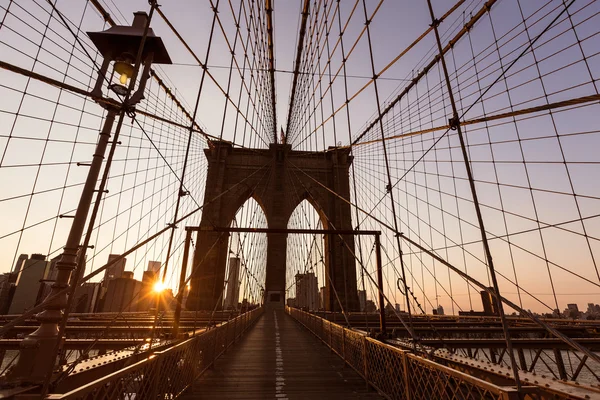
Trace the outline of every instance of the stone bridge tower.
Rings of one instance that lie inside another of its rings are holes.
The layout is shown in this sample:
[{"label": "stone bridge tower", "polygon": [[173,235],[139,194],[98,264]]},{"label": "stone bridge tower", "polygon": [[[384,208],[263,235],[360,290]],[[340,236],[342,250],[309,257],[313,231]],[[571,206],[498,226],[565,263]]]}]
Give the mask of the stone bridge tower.
[{"label": "stone bridge tower", "polygon": [[[271,144],[269,149],[254,149],[234,148],[229,142],[213,141],[205,152],[208,162],[204,207],[194,257],[190,292],[186,306],[188,310],[213,310],[220,300],[225,274],[228,246],[228,235],[201,228],[229,227],[239,208],[252,196],[264,210],[269,228],[286,229],[290,216],[302,200],[307,199],[319,213],[324,229],[351,229],[351,209],[348,203],[338,197],[350,200],[349,170],[352,160],[348,149],[331,148],[326,152],[292,151],[289,144]],[[354,238],[351,234],[344,237],[347,247],[337,235],[325,235],[325,271],[329,277],[325,285],[325,301],[327,310],[339,310],[339,304],[333,291],[332,283],[345,310],[357,312],[359,308],[355,260],[348,247],[354,251]],[[286,279],[286,257],[287,235],[270,233],[268,239],[265,291],[265,303],[282,305],[285,297]]]}]

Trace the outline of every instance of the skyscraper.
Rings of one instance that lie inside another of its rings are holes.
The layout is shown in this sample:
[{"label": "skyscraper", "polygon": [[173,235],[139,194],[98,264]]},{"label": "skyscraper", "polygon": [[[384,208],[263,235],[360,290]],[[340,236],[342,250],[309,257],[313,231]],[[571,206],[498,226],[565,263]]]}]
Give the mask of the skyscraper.
[{"label": "skyscraper", "polygon": [[155,273],[157,273],[160,271],[161,267],[161,262],[159,261],[150,261],[148,262],[147,271],[151,271]]},{"label": "skyscraper", "polygon": [[36,305],[41,300],[43,285],[41,281],[46,279],[49,271],[50,262],[46,261],[46,257],[41,254],[32,254],[30,259],[25,261],[16,282],[16,287],[9,310],[9,314],[20,314]]},{"label": "skyscraper", "polygon": [[240,259],[237,257],[230,257],[229,262],[229,271],[227,281],[227,287],[225,301],[225,309],[238,309],[239,293],[240,286],[239,277],[239,273]]},{"label": "skyscraper", "polygon": [[302,274],[298,273],[295,277],[296,285],[296,304],[298,308],[306,308],[309,310],[318,310],[320,304],[319,297],[319,292],[317,278],[313,272]]},{"label": "skyscraper", "polygon": [[[483,308],[486,315],[498,315],[498,312],[496,304],[495,299],[488,291],[484,290],[483,289],[480,293],[482,301]],[[493,288],[487,288],[490,289],[493,291]]]},{"label": "skyscraper", "polygon": [[[108,284],[111,279],[119,278],[122,276],[125,269],[126,262],[126,258],[122,258],[122,259],[118,261],[110,266],[105,270],[104,280],[102,283],[102,287],[107,288]],[[117,254],[110,254],[108,258],[108,263],[109,263],[121,256]]]},{"label": "skyscraper", "polygon": [[28,259],[28,255],[26,254],[20,254],[11,272],[13,273],[17,273],[18,274],[20,272],[24,262]]},{"label": "skyscraper", "polygon": [[91,313],[95,311],[95,307],[98,297],[100,289],[100,282],[86,282],[82,285],[77,287],[74,294],[74,297],[71,308],[71,312],[80,313]]},{"label": "skyscraper", "polygon": [[366,290],[359,290],[358,293],[359,305],[359,309],[362,313],[363,312],[365,311],[367,298],[366,295]]},{"label": "skyscraper", "polygon": [[150,269],[149,265],[149,269],[143,273],[140,296],[138,303],[138,311],[148,311],[152,308],[156,307],[156,298],[153,290],[156,283],[158,279],[158,273]]},{"label": "skyscraper", "polygon": [[103,312],[130,312],[137,311],[139,299],[139,293],[142,286],[141,282],[133,279],[133,272],[127,271],[120,277],[110,280],[107,290],[103,306]]}]

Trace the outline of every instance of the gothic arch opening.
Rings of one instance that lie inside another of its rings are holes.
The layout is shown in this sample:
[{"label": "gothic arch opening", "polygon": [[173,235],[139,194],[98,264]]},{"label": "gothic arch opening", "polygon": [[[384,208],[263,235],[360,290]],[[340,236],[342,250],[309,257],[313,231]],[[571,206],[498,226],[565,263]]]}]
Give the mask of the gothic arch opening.
[{"label": "gothic arch opening", "polygon": [[[328,258],[326,252],[325,239],[323,234],[289,234],[287,238],[286,271],[286,301],[288,305],[302,308],[314,311],[325,308],[325,286],[327,281],[326,262]],[[301,201],[292,213],[287,224],[288,229],[324,229],[323,224],[325,220],[307,199]]]},{"label": "gothic arch opening", "polygon": [[[266,272],[268,239],[266,233],[250,232],[233,232],[229,236],[225,274],[224,289],[222,299],[222,308],[226,310],[243,311],[250,307],[261,303],[263,295]],[[235,228],[268,228],[267,218],[263,208],[254,198],[250,197],[239,207],[229,226]]]}]

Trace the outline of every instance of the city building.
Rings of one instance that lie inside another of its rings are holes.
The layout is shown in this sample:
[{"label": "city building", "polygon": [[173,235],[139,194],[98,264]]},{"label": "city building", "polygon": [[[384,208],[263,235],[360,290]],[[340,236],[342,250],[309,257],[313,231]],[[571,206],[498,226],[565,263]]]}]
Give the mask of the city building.
[{"label": "city building", "polygon": [[325,298],[326,300],[325,293],[325,287],[321,287],[319,290],[319,305],[320,309],[324,310],[326,309]]},{"label": "city building", "polygon": [[137,308],[139,300],[139,295],[142,288],[142,283],[134,279],[133,278],[133,272],[129,271],[124,271],[121,277],[112,279],[110,279],[108,285],[102,309],[103,312],[130,312],[137,311]]},{"label": "city building", "polygon": [[358,290],[359,310],[362,312],[366,311],[365,310],[367,299],[366,294],[366,290]]},{"label": "city building", "polygon": [[96,303],[97,303],[100,291],[100,282],[87,282],[77,287],[74,294],[74,298],[71,307],[71,312],[78,313],[92,313],[95,311]]},{"label": "city building", "polygon": [[567,309],[571,311],[579,312],[578,305],[573,303],[571,304],[567,304]]},{"label": "city building", "polygon": [[230,257],[229,262],[229,268],[227,280],[227,284],[225,300],[225,309],[230,309],[235,310],[238,308],[240,285],[239,278],[239,274],[240,258],[236,257]]},{"label": "city building", "polygon": [[43,254],[32,254],[30,258],[24,261],[22,268],[16,280],[16,287],[8,312],[10,314],[20,314],[33,307],[42,300],[44,286],[43,282],[47,277],[49,271],[50,263]]},{"label": "city building", "polygon": [[318,283],[317,278],[313,272],[302,274],[298,273],[295,277],[296,287],[296,297],[297,307],[310,310],[318,310],[320,305]]},{"label": "city building", "polygon": [[4,315],[8,313],[16,287],[16,281],[19,274],[15,272],[0,274],[0,315]]},{"label": "city building", "polygon": [[439,306],[434,310],[436,312],[433,314],[440,315],[445,315],[444,310],[444,309],[441,305],[437,305]]},{"label": "city building", "polygon": [[147,271],[151,271],[157,273],[160,271],[162,265],[160,261],[150,261],[148,262]]},{"label": "city building", "polygon": [[20,254],[18,258],[14,265],[12,270],[10,271],[13,273],[18,273],[20,272],[24,262],[28,259],[28,255],[26,254]]},{"label": "city building", "polygon": [[137,311],[148,311],[152,308],[156,308],[156,297],[154,294],[154,287],[158,280],[158,272],[148,269],[150,270],[144,271],[141,284],[141,290],[138,301]]},{"label": "city building", "polygon": [[[126,258],[122,258],[114,264],[108,267],[105,271],[104,279],[101,286],[104,288],[108,288],[109,281],[112,279],[120,278],[123,274],[125,270]],[[110,254],[107,263],[111,262],[121,255],[115,254]]]},{"label": "city building", "polygon": [[367,300],[365,304],[365,307],[364,312],[370,313],[375,312],[378,310],[376,304],[371,300]]},{"label": "city building", "polygon": [[[483,289],[480,293],[482,301],[484,315],[499,315],[494,297],[491,294],[491,293]],[[489,288],[487,289],[493,290],[493,288]]]}]

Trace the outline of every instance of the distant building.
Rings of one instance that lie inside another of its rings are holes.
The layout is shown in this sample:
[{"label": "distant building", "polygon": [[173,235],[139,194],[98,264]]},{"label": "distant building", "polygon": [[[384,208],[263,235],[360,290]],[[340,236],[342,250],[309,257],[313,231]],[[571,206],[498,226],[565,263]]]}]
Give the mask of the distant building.
[{"label": "distant building", "polygon": [[50,260],[50,265],[48,274],[47,279],[49,281],[56,281],[58,270],[56,267],[57,262],[61,259],[62,255],[63,254],[59,254],[59,255],[55,257]]},{"label": "distant building", "polygon": [[567,304],[567,309],[571,311],[579,312],[578,305],[573,303],[574,304]]},{"label": "distant building", "polygon": [[395,312],[394,306],[392,306],[392,304],[388,302],[386,306],[385,305],[385,310],[386,314],[391,315],[393,315]]},{"label": "distant building", "polygon": [[305,308],[309,310],[318,310],[320,304],[317,278],[313,272],[302,274],[298,273],[295,277],[296,287],[296,300],[298,308]]},{"label": "distant building", "polygon": [[159,261],[150,261],[148,262],[147,271],[151,271],[157,273],[160,271],[162,263]]},{"label": "distant building", "polygon": [[158,279],[158,272],[148,269],[150,270],[144,271],[141,284],[141,290],[139,295],[137,311],[148,311],[152,308],[156,308],[156,297],[154,294],[154,287]]},{"label": "distant building", "polygon": [[325,295],[325,291],[326,289],[324,286],[319,289],[319,308],[323,310],[327,309],[326,308],[325,299],[326,299]]},{"label": "distant building", "polygon": [[[123,274],[125,270],[126,258],[122,258],[114,264],[108,267],[105,271],[104,279],[101,285],[104,289],[108,288],[109,282],[112,279],[120,278]],[[110,254],[107,263],[109,263],[121,256],[116,254]]]},{"label": "distant building", "polygon": [[364,312],[365,310],[367,299],[366,294],[366,290],[360,290],[358,291],[359,307],[361,308],[359,308],[361,312]]},{"label": "distant building", "polygon": [[296,307],[296,299],[294,298],[287,298],[286,301],[286,305],[289,307]]},{"label": "distant building", "polygon": [[438,305],[438,306],[435,311],[436,311],[437,315],[445,315],[444,310],[444,308],[440,305]]},{"label": "distant building", "polygon": [[365,305],[365,309],[364,312],[370,313],[375,312],[377,311],[377,307],[373,301],[371,300],[367,300]]},{"label": "distant building", "polygon": [[575,319],[580,317],[580,312],[578,308],[578,305],[574,303],[570,303],[572,304],[567,304],[567,308],[565,310],[564,315],[566,318],[570,318]]},{"label": "distant building", "polygon": [[[482,290],[480,293],[482,301],[483,309],[484,314],[490,316],[495,315],[499,315],[499,311],[497,309],[496,302],[494,298],[491,293],[486,290]],[[489,289],[493,291],[493,288],[487,288]]]},{"label": "distant building", "polygon": [[11,272],[13,273],[17,273],[18,274],[21,270],[24,262],[28,259],[28,255],[26,254],[20,254]]},{"label": "distant building", "polygon": [[20,314],[33,307],[42,300],[44,285],[42,281],[46,279],[49,271],[50,262],[46,261],[46,256],[39,254],[32,254],[30,259],[24,261],[23,266],[16,281],[16,287],[8,312],[10,314]]},{"label": "distant building", "polygon": [[8,313],[16,287],[16,282],[18,275],[17,271],[10,273],[5,273],[0,276],[0,315],[4,315]]},{"label": "distant building", "polygon": [[92,313],[95,311],[95,307],[99,297],[100,289],[100,282],[87,282],[82,285],[78,286],[75,291],[73,300],[71,308],[71,312],[78,313]]},{"label": "distant building", "polygon": [[240,285],[239,276],[240,258],[236,257],[230,257],[229,262],[229,268],[227,280],[227,285],[225,301],[225,309],[238,310],[239,297]]},{"label": "distant building", "polygon": [[595,312],[595,307],[594,303],[588,303],[587,312],[589,314],[594,314]]},{"label": "distant building", "polygon": [[137,308],[139,300],[139,295],[143,284],[133,278],[133,272],[129,271],[124,271],[121,277],[109,280],[109,282],[105,297],[102,312],[130,312],[137,311]]}]

